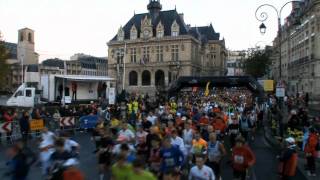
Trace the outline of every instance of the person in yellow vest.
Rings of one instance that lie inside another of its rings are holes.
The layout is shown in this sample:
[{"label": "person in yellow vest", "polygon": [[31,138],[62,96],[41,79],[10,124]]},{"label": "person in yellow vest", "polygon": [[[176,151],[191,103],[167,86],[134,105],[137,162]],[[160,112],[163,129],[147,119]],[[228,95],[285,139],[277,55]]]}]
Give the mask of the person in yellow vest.
[{"label": "person in yellow vest", "polygon": [[127,105],[127,109],[129,116],[132,112],[132,108],[133,109],[131,101],[130,102],[129,101]]},{"label": "person in yellow vest", "polygon": [[171,113],[175,114],[177,109],[177,105],[175,101],[172,100],[170,103],[171,110],[170,108]]},{"label": "person in yellow vest", "polygon": [[135,113],[136,115],[137,113],[139,108],[139,104],[137,100],[134,100],[132,104],[133,110]]}]

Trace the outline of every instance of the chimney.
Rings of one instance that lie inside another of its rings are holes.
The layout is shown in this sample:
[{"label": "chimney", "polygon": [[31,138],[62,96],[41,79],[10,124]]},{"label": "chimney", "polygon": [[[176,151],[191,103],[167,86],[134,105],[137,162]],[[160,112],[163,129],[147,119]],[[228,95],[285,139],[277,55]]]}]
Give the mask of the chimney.
[{"label": "chimney", "polygon": [[184,21],[184,14],[183,13],[179,13],[180,18]]}]

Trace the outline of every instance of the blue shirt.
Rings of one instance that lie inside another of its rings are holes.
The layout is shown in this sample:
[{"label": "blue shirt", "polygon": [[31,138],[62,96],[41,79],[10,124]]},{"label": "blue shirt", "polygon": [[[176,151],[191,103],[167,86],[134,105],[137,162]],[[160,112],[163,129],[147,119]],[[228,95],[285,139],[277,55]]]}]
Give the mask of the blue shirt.
[{"label": "blue shirt", "polygon": [[160,156],[162,159],[161,167],[160,168],[161,172],[167,172],[173,169],[173,168],[181,166],[183,161],[184,161],[184,157],[182,151],[178,148],[174,146],[170,147],[172,148],[166,148],[168,149],[162,148],[160,151]]}]

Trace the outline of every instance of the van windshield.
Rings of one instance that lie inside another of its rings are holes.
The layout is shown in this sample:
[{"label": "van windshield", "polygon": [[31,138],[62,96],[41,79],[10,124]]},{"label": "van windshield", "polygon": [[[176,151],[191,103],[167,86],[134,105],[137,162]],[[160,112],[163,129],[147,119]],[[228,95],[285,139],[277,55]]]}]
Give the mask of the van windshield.
[{"label": "van windshield", "polygon": [[15,93],[14,97],[23,96],[23,95],[22,91],[19,91]]}]

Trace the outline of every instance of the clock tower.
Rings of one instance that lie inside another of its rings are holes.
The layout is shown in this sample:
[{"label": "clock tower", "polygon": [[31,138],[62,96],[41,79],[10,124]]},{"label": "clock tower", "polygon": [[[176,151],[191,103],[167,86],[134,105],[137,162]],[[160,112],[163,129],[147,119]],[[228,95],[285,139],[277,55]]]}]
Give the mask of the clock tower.
[{"label": "clock tower", "polygon": [[153,36],[152,22],[151,18],[147,15],[144,15],[146,16],[142,19],[141,24],[141,32],[140,37],[145,38],[143,39],[147,39]]},{"label": "clock tower", "polygon": [[149,3],[147,7],[152,18],[152,20],[154,20],[158,17],[160,12],[162,8],[162,6],[160,2],[160,0],[149,0]]}]

